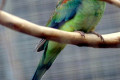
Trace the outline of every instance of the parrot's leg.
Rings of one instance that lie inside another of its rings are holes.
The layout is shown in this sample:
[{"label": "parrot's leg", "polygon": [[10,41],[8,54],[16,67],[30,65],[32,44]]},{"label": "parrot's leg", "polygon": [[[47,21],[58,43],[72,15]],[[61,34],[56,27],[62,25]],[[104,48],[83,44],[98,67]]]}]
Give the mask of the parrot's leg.
[{"label": "parrot's leg", "polygon": [[[101,38],[101,39],[104,43],[104,38],[99,34],[93,31],[87,33],[90,33],[94,34]],[[85,33],[82,31],[73,31],[81,34],[81,37],[82,35],[85,39]]]},{"label": "parrot's leg", "polygon": [[104,43],[104,38],[99,34],[93,31],[89,32],[93,34],[94,34],[101,38],[101,39]]},{"label": "parrot's leg", "polygon": [[86,38],[85,37],[85,33],[82,31],[73,31],[79,33],[80,33],[82,37]]}]

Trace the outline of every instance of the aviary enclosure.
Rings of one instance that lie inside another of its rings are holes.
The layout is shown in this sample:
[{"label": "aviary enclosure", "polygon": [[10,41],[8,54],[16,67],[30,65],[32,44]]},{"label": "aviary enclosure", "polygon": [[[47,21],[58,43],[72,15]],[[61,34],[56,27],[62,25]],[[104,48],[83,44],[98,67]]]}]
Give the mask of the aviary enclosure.
[{"label": "aviary enclosure", "polygon": [[[105,12],[103,17],[102,18],[95,31],[101,34],[105,34],[115,33],[117,34],[112,34],[106,37],[106,35],[102,38],[111,43],[104,43],[100,42],[100,43],[109,45],[105,47],[113,47],[111,48],[104,48],[103,49],[104,45],[100,46],[93,45],[92,46],[90,42],[88,43],[90,47],[85,46],[87,45],[82,45],[86,47],[84,47],[73,45],[68,44],[66,48],[61,52],[51,67],[45,74],[42,79],[43,80],[120,80],[120,28],[120,4],[119,6],[120,1],[118,0],[106,0],[104,1],[108,1]],[[11,24],[15,22],[14,21],[19,23],[20,21],[18,18],[14,17],[13,18],[9,17],[9,13],[36,24],[38,24],[36,25],[31,24],[32,26],[36,26],[40,25],[44,27],[47,22],[51,14],[54,10],[57,2],[59,0],[11,0],[7,0],[3,10],[0,11],[0,24],[2,24],[0,27],[0,80],[31,80],[38,64],[43,52],[38,53],[35,51],[35,47],[41,38],[36,38],[36,37],[42,37],[31,33],[33,36],[28,35],[9,29],[3,26],[11,27],[16,30],[19,28],[19,30],[17,31],[23,32],[29,34],[29,32],[22,31],[22,29],[18,27],[20,26],[24,27],[24,25],[20,25],[22,24],[21,22],[19,25],[15,24]],[[94,35],[85,34],[85,38],[92,40],[89,36],[93,37],[97,39],[97,41],[93,39],[93,42],[97,42],[101,41]],[[117,2],[115,7],[115,5],[108,4],[110,2],[109,1]],[[48,39],[57,41],[56,39],[52,38],[46,38]],[[5,14],[6,15],[7,13],[7,16],[1,16]],[[7,23],[7,21],[10,22],[11,20],[11,23]],[[25,27],[28,25],[25,21],[26,25]],[[113,45],[112,42],[116,42]],[[92,48],[93,46],[98,48]],[[84,40],[82,37],[79,38]],[[64,43],[66,42],[65,40]]]}]

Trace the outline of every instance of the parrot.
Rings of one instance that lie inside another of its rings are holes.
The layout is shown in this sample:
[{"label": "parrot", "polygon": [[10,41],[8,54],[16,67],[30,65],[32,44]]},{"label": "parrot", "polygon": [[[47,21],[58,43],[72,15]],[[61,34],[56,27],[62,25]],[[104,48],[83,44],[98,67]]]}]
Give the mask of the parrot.
[{"label": "parrot", "polygon": [[[46,26],[49,27],[65,31],[72,32],[79,31],[85,33],[90,33],[94,32],[95,28],[101,19],[104,13],[106,4],[105,2],[98,0],[59,0],[56,6],[55,10],[50,18],[47,23]],[[39,43],[37,47],[37,52],[44,50],[42,57],[40,60],[40,61],[33,77],[32,80],[41,80],[43,75],[44,75],[46,71],[50,68],[52,64],[55,60],[61,51],[65,48],[66,44],[60,43],[57,42],[44,39],[42,39]]]}]

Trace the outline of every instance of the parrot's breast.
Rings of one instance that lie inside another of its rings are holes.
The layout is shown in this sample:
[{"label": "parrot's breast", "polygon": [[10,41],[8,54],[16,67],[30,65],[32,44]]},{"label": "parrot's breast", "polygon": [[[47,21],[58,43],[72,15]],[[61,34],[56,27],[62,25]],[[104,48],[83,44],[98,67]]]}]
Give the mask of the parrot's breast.
[{"label": "parrot's breast", "polygon": [[104,12],[105,6],[105,2],[100,1],[96,0],[83,0],[82,4],[80,5],[78,9],[74,18],[66,22],[61,28],[63,30],[69,31],[73,31],[77,30],[78,31],[79,30],[85,32],[89,32],[95,29],[96,26],[99,22]]}]

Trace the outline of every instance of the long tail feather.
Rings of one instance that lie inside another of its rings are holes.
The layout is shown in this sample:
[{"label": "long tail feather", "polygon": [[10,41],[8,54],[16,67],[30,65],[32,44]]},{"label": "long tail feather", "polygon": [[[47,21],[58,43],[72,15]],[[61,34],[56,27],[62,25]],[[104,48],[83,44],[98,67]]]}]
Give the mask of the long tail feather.
[{"label": "long tail feather", "polygon": [[49,68],[50,68],[51,64],[49,65],[45,65],[41,63],[38,65],[38,67],[34,75],[32,80],[41,80],[42,77]]},{"label": "long tail feather", "polygon": [[[65,46],[65,45],[58,43],[50,41],[51,42],[45,41],[47,42],[43,45],[45,45],[44,50],[43,56],[41,61],[40,62],[34,75],[32,80],[41,80],[42,77],[45,73],[50,67],[56,58],[57,56],[60,52]],[[49,43],[49,44],[48,45],[48,43]],[[50,46],[49,47],[49,45],[50,45]],[[51,47],[52,47],[52,48],[51,49]]]}]

